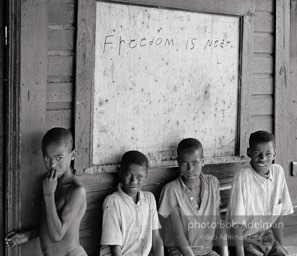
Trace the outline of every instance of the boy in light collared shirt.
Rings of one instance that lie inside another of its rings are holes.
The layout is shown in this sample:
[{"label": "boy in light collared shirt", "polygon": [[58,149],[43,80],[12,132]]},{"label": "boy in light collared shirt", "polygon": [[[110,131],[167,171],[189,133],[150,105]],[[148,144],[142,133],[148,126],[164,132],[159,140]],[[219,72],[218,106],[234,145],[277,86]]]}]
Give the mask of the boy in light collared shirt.
[{"label": "boy in light collared shirt", "polygon": [[201,173],[204,164],[203,147],[199,140],[192,138],[186,138],[179,143],[177,149],[179,172],[179,177],[175,180],[167,184],[162,190],[159,203],[159,214],[162,218],[162,227],[165,244],[168,248],[169,256],[195,256],[199,255],[212,256],[216,256],[220,255],[213,251],[214,240],[216,240],[216,245],[222,256],[227,255],[227,251],[226,236],[218,224],[220,221],[220,187],[218,179],[211,175],[205,175]]},{"label": "boy in light collared shirt", "polygon": [[240,256],[245,255],[257,256],[266,255],[272,256],[273,255],[288,255],[282,246],[283,242],[282,231],[283,225],[281,216],[292,214],[293,210],[283,168],[277,164],[273,164],[275,157],[275,140],[273,135],[265,131],[258,131],[251,134],[249,140],[249,146],[247,153],[251,160],[246,166],[235,175],[229,201],[226,218],[226,221],[232,226],[229,233],[229,243],[232,255]]},{"label": "boy in light collared shirt", "polygon": [[150,192],[141,190],[148,173],[148,160],[145,155],[138,151],[128,151],[123,156],[121,160],[121,167],[119,174],[121,183],[118,186],[118,190],[106,198],[103,204],[103,217],[101,245],[100,255],[103,256],[148,256],[152,249],[153,256],[164,256],[163,244],[159,232],[159,222],[154,195]]}]

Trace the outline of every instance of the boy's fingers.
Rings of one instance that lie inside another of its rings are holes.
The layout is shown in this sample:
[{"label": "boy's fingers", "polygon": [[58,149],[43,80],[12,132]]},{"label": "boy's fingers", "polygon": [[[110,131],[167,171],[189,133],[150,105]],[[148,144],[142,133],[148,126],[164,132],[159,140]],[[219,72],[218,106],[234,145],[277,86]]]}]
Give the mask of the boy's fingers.
[{"label": "boy's fingers", "polygon": [[6,236],[7,241],[8,240],[17,233],[15,232],[17,231],[13,231],[9,232]]},{"label": "boy's fingers", "polygon": [[57,177],[56,170],[53,170],[53,174],[54,172],[53,177],[55,180]]}]

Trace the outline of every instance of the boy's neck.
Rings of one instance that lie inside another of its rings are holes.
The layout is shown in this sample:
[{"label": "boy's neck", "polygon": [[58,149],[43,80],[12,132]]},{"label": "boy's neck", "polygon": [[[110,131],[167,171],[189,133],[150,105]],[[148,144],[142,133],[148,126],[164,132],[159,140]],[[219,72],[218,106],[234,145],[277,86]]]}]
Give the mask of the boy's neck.
[{"label": "boy's neck", "polygon": [[200,186],[201,181],[200,180],[200,176],[196,179],[185,179],[183,176],[182,179],[183,181],[186,186],[189,190],[193,190],[199,188]]},{"label": "boy's neck", "polygon": [[128,194],[122,187],[122,191],[130,197],[132,198],[135,203],[137,203],[139,200],[140,191],[139,191],[135,194]]},{"label": "boy's neck", "polygon": [[73,179],[73,173],[71,168],[70,168],[58,179],[58,183],[62,185],[63,185],[67,184],[72,183]]}]

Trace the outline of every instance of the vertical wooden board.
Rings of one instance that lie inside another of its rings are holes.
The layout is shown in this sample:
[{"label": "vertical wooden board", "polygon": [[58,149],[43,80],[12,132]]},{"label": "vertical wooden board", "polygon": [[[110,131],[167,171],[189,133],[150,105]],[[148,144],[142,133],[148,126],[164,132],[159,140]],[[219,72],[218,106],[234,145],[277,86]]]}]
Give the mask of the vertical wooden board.
[{"label": "vertical wooden board", "polygon": [[[39,198],[41,186],[40,177],[45,171],[42,161],[41,152],[41,139],[44,133],[46,121],[45,117],[47,73],[47,5],[46,1],[38,0],[40,1],[22,1],[21,6],[21,61],[20,66],[21,70],[20,77],[21,95],[20,112],[21,126],[20,130],[21,136],[21,144],[20,189],[21,193],[20,212],[20,227],[27,227],[39,223],[40,215],[40,198]],[[40,255],[40,247],[38,242],[35,240],[22,246],[20,255]]]},{"label": "vertical wooden board", "polygon": [[77,150],[77,155],[75,161],[75,169],[79,171],[90,166],[90,159],[92,155],[91,145],[92,139],[91,133],[92,135],[91,125],[92,123],[91,106],[93,90],[95,58],[94,60],[95,39],[94,30],[95,32],[96,2],[92,0],[78,0],[77,29],[76,54],[76,77],[75,84],[76,82],[75,99],[75,146]]},{"label": "vertical wooden board", "polygon": [[[4,167],[4,154],[5,150],[4,145],[4,108],[4,60],[5,58],[3,49],[5,48],[4,43],[4,4],[2,0],[0,3],[0,60],[0,167],[2,171],[0,171],[0,238],[3,242],[4,236],[5,224],[4,220],[5,212],[5,192],[6,190],[4,186],[5,183],[6,171]],[[0,244],[0,255],[4,255],[4,243],[2,242]]]},{"label": "vertical wooden board", "polygon": [[[297,88],[296,84],[297,78],[297,29],[297,0],[291,1],[290,30],[290,79],[288,88],[287,92],[288,98],[288,121],[287,119],[289,129],[288,130],[288,144],[286,164],[284,167],[291,170],[291,161],[297,161],[297,101],[296,97],[297,93]],[[287,181],[288,183],[291,198],[295,205],[297,205],[297,192],[296,185],[297,177],[288,177]]]},{"label": "vertical wooden board", "polygon": [[251,87],[252,67],[251,63],[253,54],[253,48],[254,26],[254,18],[248,15],[243,17],[242,22],[243,29],[242,42],[241,41],[242,47],[242,55],[241,59],[242,63],[241,68],[242,81],[240,91],[240,102],[241,100],[240,109],[240,115],[239,136],[240,140],[239,147],[239,156],[246,156],[246,147],[250,131],[250,100],[251,94],[250,89]]},{"label": "vertical wooden board", "polygon": [[[289,33],[289,22],[290,24],[289,16],[290,0],[276,0],[276,19],[275,52],[275,67],[274,71],[275,87],[275,101],[274,108],[275,118],[274,131],[276,139],[276,149],[278,153],[276,157],[276,162],[282,165],[286,164],[287,152],[287,144],[289,140],[287,136],[287,109],[289,105],[287,105],[287,89],[289,82]],[[286,170],[286,176],[290,173]]]}]

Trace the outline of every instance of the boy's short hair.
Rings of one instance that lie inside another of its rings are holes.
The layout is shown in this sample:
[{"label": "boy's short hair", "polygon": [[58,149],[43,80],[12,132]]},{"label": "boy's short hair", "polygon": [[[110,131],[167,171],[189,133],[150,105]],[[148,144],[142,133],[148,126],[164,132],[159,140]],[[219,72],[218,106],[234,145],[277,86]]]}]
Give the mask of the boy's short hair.
[{"label": "boy's short hair", "polygon": [[177,155],[179,156],[183,153],[196,150],[201,150],[202,156],[203,154],[203,147],[200,141],[194,138],[187,138],[180,141],[177,147]]},{"label": "boy's short hair", "polygon": [[42,151],[45,151],[46,147],[50,145],[51,144],[60,144],[64,143],[69,149],[71,152],[73,149],[73,139],[71,131],[67,129],[60,127],[57,127],[50,129],[44,136],[42,140]]},{"label": "boy's short hair", "polygon": [[148,162],[148,158],[142,153],[138,151],[132,150],[134,151],[128,151],[122,156],[121,161],[120,168],[121,166],[121,171],[127,171],[130,165],[134,164],[138,165],[143,166],[148,170],[148,166],[149,166]]},{"label": "boy's short hair", "polygon": [[259,143],[268,142],[272,142],[275,147],[275,139],[274,135],[266,131],[263,131],[259,130],[261,131],[257,131],[253,133],[252,132],[249,138],[249,146],[250,148],[254,146]]}]

